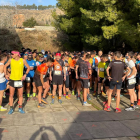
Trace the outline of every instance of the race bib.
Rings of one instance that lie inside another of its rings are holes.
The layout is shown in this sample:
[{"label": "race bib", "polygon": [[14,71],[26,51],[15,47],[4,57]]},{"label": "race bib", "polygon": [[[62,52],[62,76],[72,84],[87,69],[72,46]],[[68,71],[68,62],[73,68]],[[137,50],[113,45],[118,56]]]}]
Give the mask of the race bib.
[{"label": "race bib", "polygon": [[104,72],[104,68],[100,68],[100,71],[103,72]]},{"label": "race bib", "polygon": [[43,78],[45,78],[45,75],[43,75]]},{"label": "race bib", "polygon": [[14,87],[23,87],[23,85],[22,81],[14,81]]},{"label": "race bib", "polygon": [[31,80],[30,77],[25,77],[27,78],[24,80],[29,81]]},{"label": "race bib", "polygon": [[54,74],[57,75],[61,75],[61,71],[55,71]]},{"label": "race bib", "polygon": [[133,79],[129,79],[128,81],[130,86],[131,85],[136,84],[136,79],[134,78]]},{"label": "race bib", "polygon": [[90,82],[88,82],[88,86],[90,89]]}]

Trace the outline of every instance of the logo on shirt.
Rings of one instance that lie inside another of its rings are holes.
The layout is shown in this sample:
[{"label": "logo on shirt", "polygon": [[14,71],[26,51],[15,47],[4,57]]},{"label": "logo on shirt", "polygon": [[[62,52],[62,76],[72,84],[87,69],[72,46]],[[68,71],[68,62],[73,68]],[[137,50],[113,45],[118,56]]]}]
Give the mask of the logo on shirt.
[{"label": "logo on shirt", "polygon": [[34,65],[34,63],[31,64]]}]

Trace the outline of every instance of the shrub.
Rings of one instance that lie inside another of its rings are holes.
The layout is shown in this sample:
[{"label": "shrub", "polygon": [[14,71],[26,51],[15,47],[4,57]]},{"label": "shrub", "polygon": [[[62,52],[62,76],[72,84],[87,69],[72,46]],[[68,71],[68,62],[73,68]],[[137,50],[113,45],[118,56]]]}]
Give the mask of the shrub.
[{"label": "shrub", "polygon": [[37,25],[37,22],[36,21],[33,17],[29,19],[24,22],[23,21],[23,26],[26,27],[30,27],[31,28]]}]

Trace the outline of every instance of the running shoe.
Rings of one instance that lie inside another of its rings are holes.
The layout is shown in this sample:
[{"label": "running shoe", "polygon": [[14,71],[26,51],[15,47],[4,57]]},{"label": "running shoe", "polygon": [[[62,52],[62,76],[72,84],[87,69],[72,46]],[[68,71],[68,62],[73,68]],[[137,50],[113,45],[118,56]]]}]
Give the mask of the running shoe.
[{"label": "running shoe", "polygon": [[80,97],[78,95],[77,100],[80,100]]},{"label": "running shoe", "polygon": [[103,103],[104,107],[107,107],[108,106],[108,102],[106,101],[104,102]]},{"label": "running shoe", "polygon": [[87,101],[88,99],[90,102],[91,98],[89,94],[87,97]]},{"label": "running shoe", "polygon": [[139,106],[138,105],[134,105],[134,109],[139,109]]},{"label": "running shoe", "polygon": [[19,112],[22,114],[26,114],[25,113],[22,108],[19,108]]},{"label": "running shoe", "polygon": [[7,111],[7,108],[5,108],[2,106],[1,105],[0,111]]},{"label": "running shoe", "polygon": [[114,97],[110,100],[114,101],[116,99]]},{"label": "running shoe", "polygon": [[95,96],[96,95],[96,91],[94,91],[93,96]]},{"label": "running shoe", "polygon": [[32,95],[28,96],[31,98],[34,96]]},{"label": "running shoe", "polygon": [[107,105],[104,109],[105,111],[110,112],[111,110],[111,108],[107,108]]},{"label": "running shoe", "polygon": [[130,108],[126,108],[125,111],[135,111],[135,108],[133,107],[128,107]]},{"label": "running shoe", "polygon": [[46,108],[46,106],[41,103],[41,104],[38,105],[38,108]]},{"label": "running shoe", "polygon": [[90,104],[86,102],[87,103],[83,103],[83,106],[91,106],[91,104]]},{"label": "running shoe", "polygon": [[69,100],[72,99],[67,95],[65,98]]},{"label": "running shoe", "polygon": [[30,101],[30,97],[29,98],[28,96],[27,101]]},{"label": "running shoe", "polygon": [[47,100],[42,98],[41,101],[42,102],[45,104],[48,104],[48,102],[46,101]]},{"label": "running shoe", "polygon": [[120,113],[121,111],[121,109],[119,108],[118,109],[117,108],[115,112],[117,113]]},{"label": "running shoe", "polygon": [[61,104],[62,104],[62,100],[60,99],[57,101]]},{"label": "running shoe", "polygon": [[137,105],[139,105],[140,107],[140,101],[138,101]]},{"label": "running shoe", "polygon": [[68,97],[71,97],[71,94],[68,94]]},{"label": "running shoe", "polygon": [[107,96],[106,93],[102,92],[102,96],[106,97]]},{"label": "running shoe", "polygon": [[66,94],[63,94],[64,97],[66,97]]},{"label": "running shoe", "polygon": [[75,93],[73,89],[72,91],[72,95],[75,95]]},{"label": "running shoe", "polygon": [[55,101],[53,98],[51,104],[54,104],[54,100]]},{"label": "running shoe", "polygon": [[15,111],[11,108],[9,112],[7,113],[10,114],[11,114]]},{"label": "running shoe", "polygon": [[3,98],[6,98],[6,92],[3,93]]},{"label": "running shoe", "polygon": [[97,98],[101,97],[100,96],[100,94],[97,94]]}]

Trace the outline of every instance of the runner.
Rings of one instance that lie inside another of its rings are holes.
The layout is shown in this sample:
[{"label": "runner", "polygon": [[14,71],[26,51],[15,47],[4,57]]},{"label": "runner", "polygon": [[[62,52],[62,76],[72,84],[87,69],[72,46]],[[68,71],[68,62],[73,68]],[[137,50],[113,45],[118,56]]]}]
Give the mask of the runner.
[{"label": "runner", "polygon": [[[116,95],[117,93],[116,106],[116,113],[122,112],[121,111],[120,107],[119,109],[120,99],[120,93],[122,85],[122,82],[130,72],[130,71],[129,67],[126,66],[124,62],[121,61],[121,52],[117,51],[118,52],[115,52],[114,56],[115,60],[111,62],[110,63],[106,71],[107,71],[107,75],[109,80],[110,80],[110,85],[109,89],[110,87],[108,94],[108,106],[105,106],[104,110],[109,111],[111,111],[110,107],[111,101],[111,96],[114,88],[116,85],[117,90]],[[128,71],[124,76],[124,71],[125,67]],[[110,76],[109,69],[111,69],[111,78]]]},{"label": "runner", "polygon": [[[10,89],[10,94],[9,98],[10,112],[9,110],[8,114],[12,114],[14,112],[13,103],[13,98],[16,87],[17,89],[19,101],[19,112],[23,114],[25,113],[22,108],[23,98],[23,82],[25,79],[30,70],[30,68],[26,61],[27,60],[25,60],[21,58],[20,59],[20,55],[19,51],[15,50],[14,49],[11,53],[12,57],[12,59],[8,59],[10,60],[5,64],[4,68],[4,72],[5,76],[9,81]],[[7,68],[10,64],[11,68],[11,73],[9,78],[9,75],[7,75]],[[27,68],[26,72],[23,76],[24,64]]]},{"label": "runner", "polygon": [[128,76],[127,79],[128,80],[127,84],[127,88],[130,96],[130,100],[131,102],[130,107],[125,109],[127,111],[136,111],[134,110],[138,108],[137,103],[137,96],[135,92],[136,77],[137,70],[136,69],[135,64],[132,60],[132,59],[134,55],[134,53],[133,52],[129,52],[128,55],[128,57],[126,58],[128,62],[127,64],[128,66],[131,70],[131,71]]},{"label": "runner", "polygon": [[46,104],[48,104],[47,101],[46,101],[44,96],[43,95],[44,98],[41,98],[42,93],[43,91],[43,87],[45,90],[46,86],[45,88],[44,83],[45,82],[47,81],[44,81],[44,78],[47,73],[48,69],[48,68],[52,66],[53,60],[54,59],[51,58],[47,59],[46,63],[44,63],[38,66],[35,72],[35,74],[33,80],[34,81],[36,86],[38,90],[38,99],[39,105],[38,103],[38,108],[43,108],[47,107],[40,102],[42,102]]},{"label": "runner", "polygon": [[4,65],[7,60],[7,56],[5,54],[1,54],[0,57],[0,111],[6,111],[7,109],[8,108],[4,108],[2,105],[2,103],[4,91],[6,89],[7,81],[4,75]]},{"label": "runner", "polygon": [[[33,59],[33,57],[32,53],[29,53],[26,62],[27,60],[27,64],[30,66],[30,71],[27,76],[25,81],[26,83],[26,91],[28,100],[30,100],[30,97],[34,97],[32,98],[36,97],[36,89],[35,82],[33,80],[34,75],[36,68],[36,63]],[[30,96],[31,88],[31,83],[33,87],[33,94],[31,95]],[[25,69],[28,69],[26,67],[25,65]]]},{"label": "runner", "polygon": [[[79,63],[80,74],[80,78],[82,86],[84,90],[83,91],[83,106],[91,106],[91,104],[88,104],[87,101],[87,95],[89,86],[88,85],[90,77],[92,73],[91,70],[91,66],[89,62],[89,60],[91,56],[88,54],[87,56],[86,54],[86,58],[83,54],[82,57],[83,60]],[[77,75],[77,80],[78,78],[78,73]]]},{"label": "runner", "polygon": [[[58,52],[57,54],[56,52],[55,59],[53,66],[53,78],[51,77],[50,79],[52,80],[53,84],[52,100],[51,104],[54,104],[56,92],[57,87],[58,87],[59,97],[58,96],[58,101],[61,105],[62,101],[61,99],[62,93],[63,78],[63,71],[64,73],[64,81],[66,81],[66,72],[63,60],[61,58],[61,54]],[[50,74],[51,75],[51,71]]]}]

